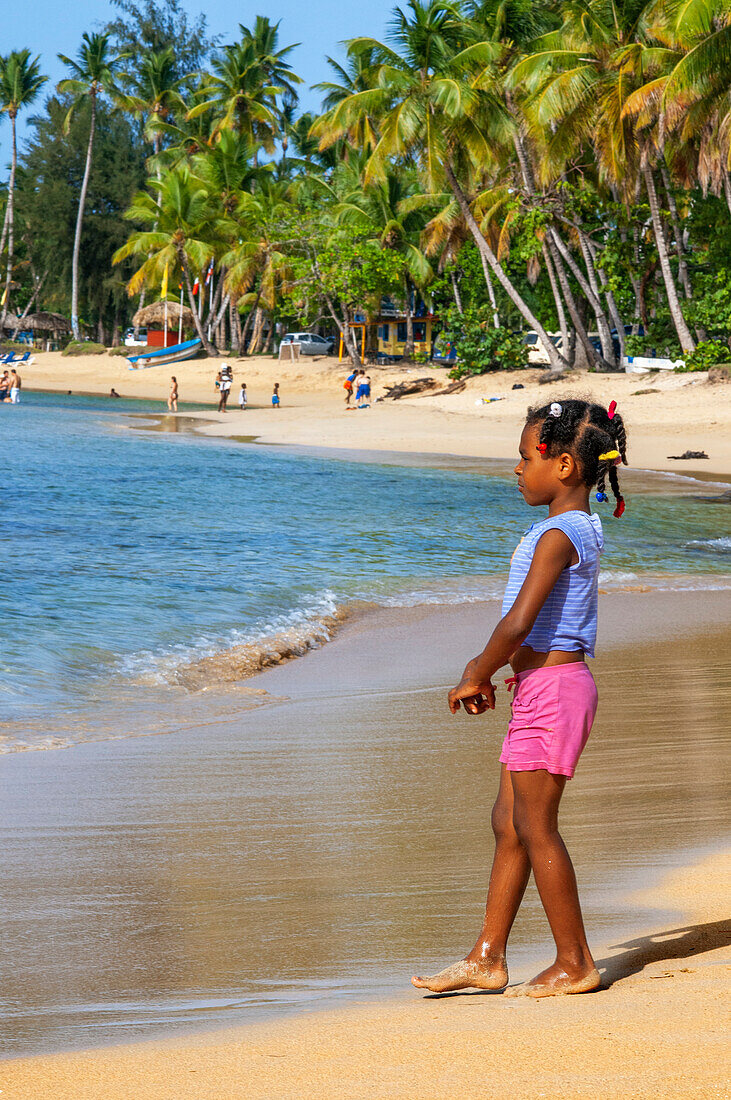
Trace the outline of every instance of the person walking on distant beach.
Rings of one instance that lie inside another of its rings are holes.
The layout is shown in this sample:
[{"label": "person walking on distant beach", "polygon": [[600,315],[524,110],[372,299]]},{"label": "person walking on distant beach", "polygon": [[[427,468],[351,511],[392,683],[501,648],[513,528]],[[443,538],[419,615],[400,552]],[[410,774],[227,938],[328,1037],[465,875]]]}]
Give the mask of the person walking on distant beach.
[{"label": "person walking on distant beach", "polygon": [[218,412],[226,412],[228,399],[233,382],[233,374],[230,365],[224,363],[219,374],[219,391],[220,395],[218,407]]},{"label": "person walking on distant beach", "polygon": [[11,368],[10,375],[10,388],[9,395],[11,403],[16,404],[20,403],[20,394],[22,386],[22,381],[20,376],[14,368]]},{"label": "person walking on distant beach", "polygon": [[279,382],[275,382],[274,385],[272,397],[271,401],[273,408],[279,408],[280,406]]},{"label": "person walking on distant beach", "polygon": [[541,997],[589,992],[599,988],[600,976],[588,947],[572,863],[558,829],[559,805],[567,780],[571,779],[594,722],[598,692],[585,658],[594,656],[597,624],[599,559],[603,548],[602,520],[590,513],[589,493],[596,484],[596,501],[605,503],[607,477],[616,501],[614,516],[619,519],[625,510],[616,468],[626,461],[626,432],[613,400],[607,408],[574,398],[529,410],[520,441],[520,459],[515,469],[519,490],[530,507],[548,506],[548,517],[532,524],[513,554],[500,620],[482,653],[467,664],[459,684],[448,693],[449,709],[455,715],[462,705],[467,715],[480,715],[495,706],[494,675],[509,661],[514,674],[505,683],[514,690],[512,714],[500,757],[502,766],[499,790],[491,815],[496,844],[483,926],[475,945],[466,957],[432,977],[413,977],[414,986],[441,993],[470,987],[500,990],[509,984],[505,946],[532,870],[555,942],[556,961],[531,981],[508,990],[507,996]]},{"label": "person walking on distant beach", "polygon": [[239,396],[239,405],[241,410],[243,411],[246,409],[248,402],[246,383],[242,382],[240,391]]},{"label": "person walking on distant beach", "polygon": [[178,394],[178,385],[176,377],[172,375],[171,380],[171,386],[167,404],[170,411],[177,412]]},{"label": "person walking on distant beach", "polygon": [[371,381],[369,376],[362,370],[357,381],[357,385],[356,404],[358,408],[365,408],[369,407],[370,403]]}]

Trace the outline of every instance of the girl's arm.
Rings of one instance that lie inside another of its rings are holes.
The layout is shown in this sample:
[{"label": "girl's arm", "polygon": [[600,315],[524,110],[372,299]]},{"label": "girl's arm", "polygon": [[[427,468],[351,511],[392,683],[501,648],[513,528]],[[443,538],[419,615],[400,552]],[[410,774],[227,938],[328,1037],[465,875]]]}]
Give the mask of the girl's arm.
[{"label": "girl's arm", "polygon": [[449,694],[449,707],[453,714],[457,712],[461,701],[469,714],[478,714],[495,707],[495,694],[491,679],[521,645],[529,634],[542,607],[564,569],[579,557],[571,540],[560,529],[551,529],[540,538],[536,546],[531,566],[513,606],[499,622],[482,653],[467,663],[460,682]]}]

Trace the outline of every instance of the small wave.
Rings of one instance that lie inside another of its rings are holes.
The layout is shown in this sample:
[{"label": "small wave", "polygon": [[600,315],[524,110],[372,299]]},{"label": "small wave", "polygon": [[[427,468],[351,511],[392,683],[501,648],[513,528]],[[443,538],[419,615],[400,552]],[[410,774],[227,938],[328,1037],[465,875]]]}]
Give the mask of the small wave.
[{"label": "small wave", "polygon": [[193,645],[176,647],[163,653],[144,651],[128,657],[122,663],[122,673],[142,684],[178,686],[188,691],[199,691],[216,684],[228,684],[245,680],[263,670],[296,658],[327,643],[349,617],[370,606],[358,601],[339,606],[333,593],[327,592],[307,605],[290,613],[270,619],[255,633],[232,631],[223,639],[199,638]]},{"label": "small wave", "polygon": [[718,538],[694,540],[686,544],[689,547],[698,548],[724,554],[731,553],[731,537],[718,537]]}]

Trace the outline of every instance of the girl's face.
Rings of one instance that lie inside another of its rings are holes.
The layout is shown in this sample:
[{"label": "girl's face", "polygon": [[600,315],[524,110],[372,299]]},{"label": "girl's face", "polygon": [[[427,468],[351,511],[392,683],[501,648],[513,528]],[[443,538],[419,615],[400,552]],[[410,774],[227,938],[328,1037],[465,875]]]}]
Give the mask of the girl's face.
[{"label": "girl's face", "polygon": [[518,487],[528,505],[533,506],[548,505],[554,500],[562,484],[570,481],[577,474],[576,463],[572,456],[564,453],[554,457],[541,454],[538,449],[541,423],[526,426],[522,433],[519,447],[520,459],[513,472],[518,476]]}]

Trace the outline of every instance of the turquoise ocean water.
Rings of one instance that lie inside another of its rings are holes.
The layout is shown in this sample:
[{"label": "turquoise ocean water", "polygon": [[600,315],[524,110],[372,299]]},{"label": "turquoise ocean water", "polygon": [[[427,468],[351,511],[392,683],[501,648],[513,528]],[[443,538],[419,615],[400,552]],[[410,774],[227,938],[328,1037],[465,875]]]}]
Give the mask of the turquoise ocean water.
[{"label": "turquoise ocean water", "polygon": [[[145,686],[162,692],[181,682],[180,672],[215,654],[221,664],[232,647],[261,645],[274,636],[295,635],[303,645],[326,638],[335,612],[357,602],[396,604],[480,599],[500,594],[512,547],[537,515],[522,502],[511,475],[487,477],[476,472],[339,460],[181,434],[131,430],[134,415],[160,411],[160,404],[27,393],[21,406],[0,408],[5,461],[2,496],[2,554],[5,579],[0,589],[0,751],[60,744],[43,740],[58,722]],[[612,521],[610,508],[602,510],[607,544],[602,581],[607,586],[713,587],[727,585],[731,547],[728,508],[675,493],[636,496],[621,522]],[[689,493],[712,495],[708,488],[688,481]]]}]

